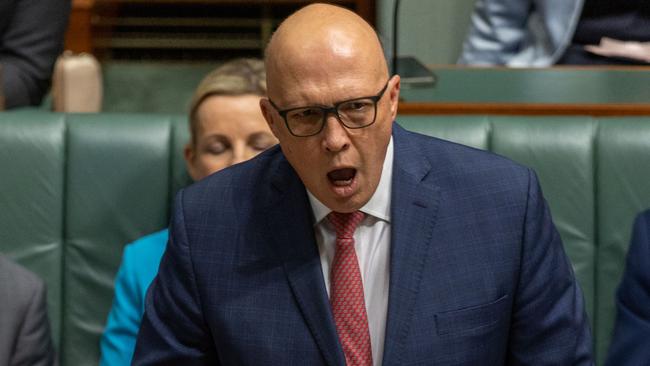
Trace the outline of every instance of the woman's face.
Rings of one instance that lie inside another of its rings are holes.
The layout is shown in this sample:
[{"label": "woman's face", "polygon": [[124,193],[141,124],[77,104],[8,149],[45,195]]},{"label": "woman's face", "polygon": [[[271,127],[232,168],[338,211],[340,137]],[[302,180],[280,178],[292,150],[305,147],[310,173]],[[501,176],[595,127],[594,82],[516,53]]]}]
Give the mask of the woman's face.
[{"label": "woman's face", "polygon": [[197,110],[197,126],[194,146],[191,141],[185,148],[185,158],[190,176],[196,181],[228,166],[250,159],[262,151],[277,143],[277,139],[272,134],[260,110],[259,103],[261,97],[256,95],[243,95],[233,96],[215,95],[207,98],[200,104]]}]

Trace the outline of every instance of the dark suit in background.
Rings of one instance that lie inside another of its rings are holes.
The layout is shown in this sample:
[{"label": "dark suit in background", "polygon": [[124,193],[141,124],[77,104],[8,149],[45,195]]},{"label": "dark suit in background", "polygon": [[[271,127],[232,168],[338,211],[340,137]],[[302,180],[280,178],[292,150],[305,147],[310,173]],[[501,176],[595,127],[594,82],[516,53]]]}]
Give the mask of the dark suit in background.
[{"label": "dark suit in background", "polygon": [[54,62],[63,49],[64,33],[67,27],[70,8],[70,0],[6,0],[0,2],[0,61],[2,85],[6,109],[23,106],[38,105],[49,88]]},{"label": "dark suit in background", "polygon": [[56,364],[55,353],[51,339],[49,323],[46,311],[46,290],[43,281],[30,272],[0,255],[0,365],[7,366],[44,366]]},{"label": "dark suit in background", "polygon": [[[502,157],[403,130],[395,125],[392,131],[395,151],[392,185],[390,272],[389,299],[383,365],[591,365],[591,336],[584,309],[583,298],[533,172]],[[170,364],[199,365],[343,365],[345,361],[338,339],[325,287],[313,226],[312,212],[305,187],[277,146],[245,163],[216,174],[182,191],[177,198],[170,239],[158,276],[149,291],[133,364],[138,365]]]},{"label": "dark suit in background", "polygon": [[615,327],[606,365],[616,366],[633,365],[650,365],[650,209],[638,216],[635,220],[631,243],[628,251],[626,265],[622,280],[617,292],[616,299],[617,310]]}]

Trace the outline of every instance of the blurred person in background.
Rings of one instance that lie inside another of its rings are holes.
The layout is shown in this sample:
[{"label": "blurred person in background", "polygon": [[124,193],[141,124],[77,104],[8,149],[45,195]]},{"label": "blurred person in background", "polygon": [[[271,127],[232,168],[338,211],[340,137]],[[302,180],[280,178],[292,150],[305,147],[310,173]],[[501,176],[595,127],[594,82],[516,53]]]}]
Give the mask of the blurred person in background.
[{"label": "blurred person in background", "polygon": [[51,337],[49,321],[47,314],[46,287],[42,280],[31,272],[0,255],[0,365],[15,366],[19,365],[40,366],[47,366],[57,364],[55,353]]},{"label": "blurred person in background", "polygon": [[631,241],[628,251],[626,264],[622,280],[616,295],[616,322],[606,364],[607,366],[646,365],[650,364],[650,209],[638,215],[635,221]]},{"label": "blurred person in background", "polygon": [[63,51],[64,36],[68,21],[71,4],[71,0],[22,0],[18,1],[0,1],[0,81],[0,97],[4,96],[4,109],[40,104],[50,85],[53,68],[57,57]]},{"label": "blurred person in background", "polygon": [[[191,138],[184,151],[188,173],[195,182],[228,166],[250,159],[278,142],[268,127],[259,107],[260,99],[266,95],[266,79],[263,61],[255,59],[237,59],[220,66],[205,77],[198,86],[192,99],[189,119]],[[125,247],[122,262],[116,277],[114,300],[101,341],[101,365],[130,365],[136,339],[144,309],[144,302],[146,291],[155,276],[168,239],[168,228],[139,239]]]},{"label": "blurred person in background", "polygon": [[520,67],[545,67],[558,64],[603,65],[611,64],[636,65],[650,63],[650,19],[650,3],[646,0],[623,0],[619,1],[601,0],[477,0],[469,29],[459,61],[460,64],[475,65],[502,65]]}]

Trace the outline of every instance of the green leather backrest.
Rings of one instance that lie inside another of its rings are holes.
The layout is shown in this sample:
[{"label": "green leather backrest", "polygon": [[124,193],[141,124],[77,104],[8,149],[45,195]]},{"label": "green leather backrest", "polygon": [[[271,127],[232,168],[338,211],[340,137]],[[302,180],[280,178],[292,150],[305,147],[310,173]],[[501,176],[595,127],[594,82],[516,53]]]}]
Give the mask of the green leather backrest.
[{"label": "green leather backrest", "polygon": [[[605,349],[609,343],[614,321],[614,294],[620,280],[623,269],[624,258],[629,244],[634,216],[644,209],[650,207],[650,118],[609,118],[600,121],[599,126],[596,152],[595,156],[598,168],[596,181],[599,185],[597,189],[597,227],[598,247],[596,280],[598,305],[596,318],[597,350]],[[599,353],[599,359],[603,359]]]},{"label": "green leather backrest", "polygon": [[[98,362],[100,337],[112,299],[113,279],[119,264],[123,246],[142,235],[166,226],[172,196],[177,189],[188,183],[181,151],[189,136],[185,116],[106,114],[63,115],[44,112],[0,112],[0,250],[39,274],[47,282],[49,312],[57,345],[64,365],[92,365]],[[501,154],[535,169],[584,293],[596,340],[597,358],[602,361],[607,348],[614,318],[613,296],[622,271],[633,217],[650,203],[650,118],[639,117],[595,119],[588,117],[401,116],[397,119],[406,128]]]},{"label": "green leather backrest", "polygon": [[65,174],[65,120],[64,115],[28,111],[12,113],[0,113],[0,251],[33,271],[46,281],[48,292],[47,300],[55,347],[60,344],[62,288],[62,274],[64,209],[63,205]]},{"label": "green leather backrest", "polygon": [[165,226],[169,210],[170,167],[172,127],[168,118],[152,119],[148,116],[111,116],[103,114],[90,115],[73,115],[68,118],[67,148],[68,156],[66,195],[64,294],[64,318],[63,363],[67,365],[77,365],[98,355],[98,338],[101,334],[105,319],[97,314],[107,314],[112,298],[112,278],[120,261],[123,244],[145,234],[150,233]]},{"label": "green leather backrest", "polygon": [[0,113],[0,196],[0,250],[40,275],[48,284],[48,309],[56,345],[63,365],[92,365],[98,362],[100,337],[112,301],[114,276],[120,263],[123,245],[137,238],[166,226],[172,198],[176,190],[189,182],[182,157],[182,149],[188,138],[185,116],[97,114],[64,115],[32,111]]}]

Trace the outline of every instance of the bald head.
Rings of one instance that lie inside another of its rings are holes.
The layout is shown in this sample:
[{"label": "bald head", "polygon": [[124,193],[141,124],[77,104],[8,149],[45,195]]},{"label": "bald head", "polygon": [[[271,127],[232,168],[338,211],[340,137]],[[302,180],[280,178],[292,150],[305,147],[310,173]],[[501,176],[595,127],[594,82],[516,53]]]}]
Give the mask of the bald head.
[{"label": "bald head", "polygon": [[269,42],[266,53],[266,64],[269,95],[272,99],[282,88],[286,87],[285,82],[308,82],[313,75],[338,74],[357,71],[369,74],[374,78],[385,80],[388,75],[388,70],[380,42],[373,28],[359,16],[351,11],[337,6],[322,4],[313,4],[303,8],[287,18],[279,27]]}]

